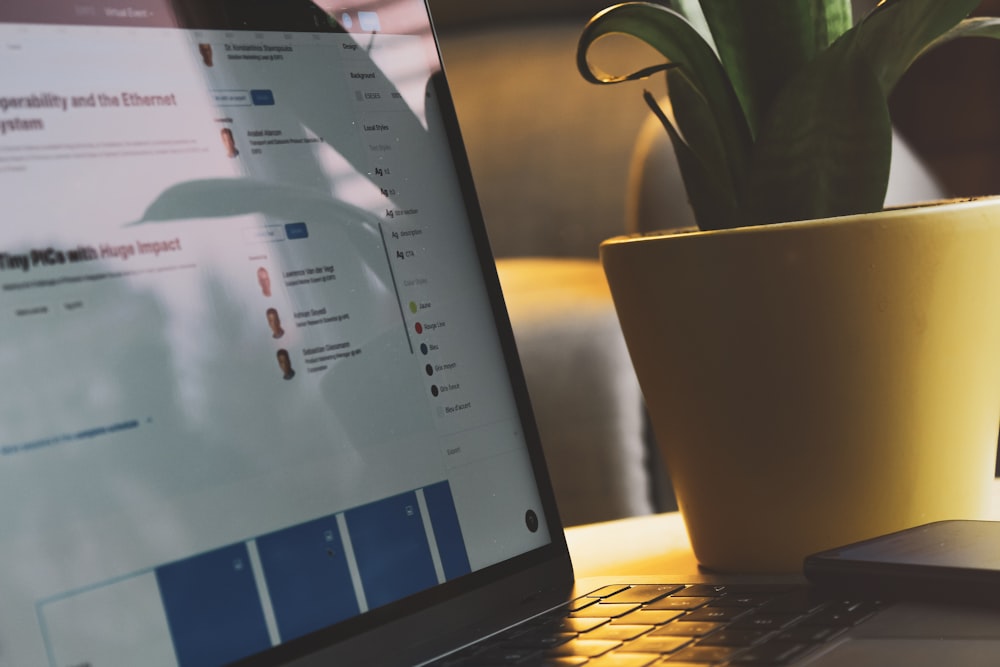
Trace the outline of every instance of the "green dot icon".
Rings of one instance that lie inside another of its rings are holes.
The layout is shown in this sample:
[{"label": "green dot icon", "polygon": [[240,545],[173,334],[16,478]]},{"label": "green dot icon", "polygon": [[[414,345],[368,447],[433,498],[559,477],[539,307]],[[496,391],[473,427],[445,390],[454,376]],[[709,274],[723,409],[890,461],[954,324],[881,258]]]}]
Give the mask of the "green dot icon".
[{"label": "green dot icon", "polygon": [[412,301],[409,304],[409,308],[411,312],[415,314],[417,312],[418,308],[417,303]]}]

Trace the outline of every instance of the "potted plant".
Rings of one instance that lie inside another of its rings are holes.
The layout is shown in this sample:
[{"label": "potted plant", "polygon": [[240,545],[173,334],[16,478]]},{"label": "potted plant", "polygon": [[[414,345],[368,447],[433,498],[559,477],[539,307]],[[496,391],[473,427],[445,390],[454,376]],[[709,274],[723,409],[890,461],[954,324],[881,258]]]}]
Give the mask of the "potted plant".
[{"label": "potted plant", "polygon": [[[625,3],[594,16],[580,39],[578,66],[586,79],[610,84],[666,72],[669,104],[661,108],[647,91],[644,97],[669,133],[700,232],[611,239],[600,250],[618,314],[696,555],[709,568],[755,571],[794,571],[811,551],[938,519],[980,517],[988,510],[1000,413],[1000,201],[990,199],[883,211],[892,143],[887,96],[914,59],[942,43],[964,36],[1000,37],[1000,20],[968,17],[979,0],[886,0],[855,24],[849,0],[691,0],[674,3],[679,11],[647,3]],[[591,44],[609,33],[631,34],[658,50],[667,61],[621,77],[598,72],[587,59]]]}]

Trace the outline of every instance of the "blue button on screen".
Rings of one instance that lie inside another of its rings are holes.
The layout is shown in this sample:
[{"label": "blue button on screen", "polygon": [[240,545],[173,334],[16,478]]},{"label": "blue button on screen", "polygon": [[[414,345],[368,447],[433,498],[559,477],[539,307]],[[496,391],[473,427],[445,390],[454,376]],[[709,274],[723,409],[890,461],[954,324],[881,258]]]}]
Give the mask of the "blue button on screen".
[{"label": "blue button on screen", "polygon": [[302,222],[297,223],[289,223],[285,225],[286,236],[290,240],[308,238],[309,235],[306,223]]},{"label": "blue button on screen", "polygon": [[273,91],[266,89],[258,89],[250,91],[252,101],[254,105],[274,105],[275,101]]}]

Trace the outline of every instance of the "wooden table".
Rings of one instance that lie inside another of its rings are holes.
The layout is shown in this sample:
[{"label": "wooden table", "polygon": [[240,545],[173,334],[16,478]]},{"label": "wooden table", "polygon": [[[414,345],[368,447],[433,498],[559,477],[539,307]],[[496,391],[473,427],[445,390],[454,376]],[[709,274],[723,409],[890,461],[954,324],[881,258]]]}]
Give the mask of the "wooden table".
[{"label": "wooden table", "polygon": [[[565,532],[577,579],[594,576],[670,574],[693,574],[698,572],[698,565],[693,553],[683,519],[678,511],[567,528]],[[1000,479],[994,485],[990,519],[1000,520]]]}]

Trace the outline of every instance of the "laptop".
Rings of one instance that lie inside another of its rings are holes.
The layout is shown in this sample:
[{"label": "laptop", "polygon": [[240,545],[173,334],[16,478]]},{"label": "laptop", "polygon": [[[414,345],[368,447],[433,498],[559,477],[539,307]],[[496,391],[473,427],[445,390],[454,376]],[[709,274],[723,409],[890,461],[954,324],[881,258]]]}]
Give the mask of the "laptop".
[{"label": "laptop", "polygon": [[784,664],[845,665],[996,664],[1000,658],[1000,615],[993,611],[818,598],[797,578],[724,578],[704,573],[668,573],[640,578],[576,582],[424,0],[130,0],[12,0],[0,6],[0,372],[0,667],[412,664]]}]

